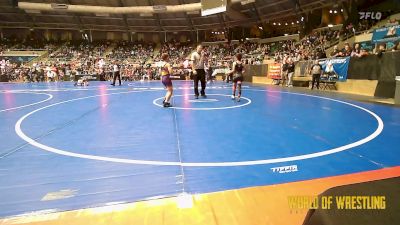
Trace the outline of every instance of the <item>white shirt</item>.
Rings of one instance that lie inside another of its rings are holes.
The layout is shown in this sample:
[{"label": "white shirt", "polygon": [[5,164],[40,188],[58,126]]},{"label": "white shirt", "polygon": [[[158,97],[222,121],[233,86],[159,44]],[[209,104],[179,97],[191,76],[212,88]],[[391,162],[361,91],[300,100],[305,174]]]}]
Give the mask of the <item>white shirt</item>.
[{"label": "white shirt", "polygon": [[183,65],[185,69],[188,68],[189,64],[189,61],[187,60],[186,59],[183,63]]},{"label": "white shirt", "polygon": [[98,63],[99,67],[99,68],[103,68],[104,64],[105,64],[103,59],[101,59],[101,61],[100,59]]},{"label": "white shirt", "polygon": [[198,54],[196,50],[195,52],[193,52],[191,56],[191,60],[193,64],[195,69],[204,69],[204,62],[203,58],[199,55],[199,52]]},{"label": "white shirt", "polygon": [[118,65],[114,64],[116,65],[113,65],[113,70],[114,72],[118,72],[119,70]]}]

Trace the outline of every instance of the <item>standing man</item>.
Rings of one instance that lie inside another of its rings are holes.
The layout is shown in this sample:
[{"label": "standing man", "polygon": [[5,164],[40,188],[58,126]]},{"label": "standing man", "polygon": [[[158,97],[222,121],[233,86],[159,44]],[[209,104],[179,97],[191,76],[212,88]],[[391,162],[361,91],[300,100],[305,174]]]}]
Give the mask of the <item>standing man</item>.
[{"label": "standing man", "polygon": [[116,80],[118,76],[119,83],[119,86],[121,86],[121,79],[120,72],[120,68],[117,62],[115,61],[114,60],[113,67],[113,83],[110,85],[115,86]]},{"label": "standing man", "polygon": [[288,74],[287,79],[288,77],[286,87],[293,87],[293,77],[295,69],[295,67],[294,63],[293,58],[289,58],[288,60],[287,71]]},{"label": "standing man", "polygon": [[206,97],[205,92],[206,84],[206,80],[204,66],[204,60],[205,56],[203,51],[203,47],[202,45],[198,45],[196,50],[197,51],[192,53],[191,57],[192,65],[192,69],[194,84],[194,90],[196,100],[199,97],[198,84],[199,79],[201,83],[201,96],[205,98]]},{"label": "standing man", "polygon": [[314,87],[315,81],[317,84],[316,86],[318,90],[319,88],[320,78],[323,72],[322,67],[321,65],[320,65],[318,60],[315,60],[313,66],[312,64],[310,73],[312,74],[312,84],[311,89],[315,88]]},{"label": "standing man", "polygon": [[282,85],[283,87],[285,85],[285,81],[287,85],[288,76],[287,78],[288,74],[288,56],[284,55],[286,56],[283,57],[281,79]]}]

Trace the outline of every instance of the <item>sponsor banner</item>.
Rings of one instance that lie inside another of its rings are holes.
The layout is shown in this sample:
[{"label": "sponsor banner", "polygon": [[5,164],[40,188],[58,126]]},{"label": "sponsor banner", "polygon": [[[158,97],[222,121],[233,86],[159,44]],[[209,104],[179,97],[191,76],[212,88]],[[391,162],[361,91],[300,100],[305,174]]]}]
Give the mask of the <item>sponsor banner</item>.
[{"label": "sponsor banner", "polygon": [[333,74],[333,73],[337,75],[339,81],[345,81],[347,78],[348,69],[349,65],[350,57],[347,57],[343,58],[337,58],[325,59],[319,60],[319,64],[321,65],[324,72],[325,73],[329,74]]},{"label": "sponsor banner", "polygon": [[395,25],[393,26],[387,27],[376,29],[375,29],[373,33],[372,40],[373,43],[392,42],[399,41],[400,39],[400,25]]},{"label": "sponsor banner", "polygon": [[282,69],[281,66],[283,66],[279,63],[274,63],[272,64],[268,64],[268,68],[267,77],[271,79],[281,79],[281,73]]},{"label": "sponsor banner", "polygon": [[36,56],[4,56],[0,55],[0,62],[3,59],[7,59],[11,61],[9,62],[16,63],[24,63],[29,62],[38,57]]},{"label": "sponsor banner", "polygon": [[360,44],[360,48],[369,52],[372,52],[374,50],[375,46],[375,44],[371,41],[366,41],[365,42],[361,42],[357,43]]}]

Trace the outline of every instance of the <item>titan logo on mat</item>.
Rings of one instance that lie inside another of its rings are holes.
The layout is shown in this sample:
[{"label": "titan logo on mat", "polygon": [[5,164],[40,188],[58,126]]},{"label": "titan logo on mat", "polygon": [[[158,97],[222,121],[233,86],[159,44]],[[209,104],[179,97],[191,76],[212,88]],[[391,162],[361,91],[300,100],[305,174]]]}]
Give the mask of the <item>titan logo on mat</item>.
[{"label": "titan logo on mat", "polygon": [[298,169],[297,165],[292,165],[288,166],[278,167],[271,168],[272,172],[275,173],[284,173],[297,172],[298,170]]}]

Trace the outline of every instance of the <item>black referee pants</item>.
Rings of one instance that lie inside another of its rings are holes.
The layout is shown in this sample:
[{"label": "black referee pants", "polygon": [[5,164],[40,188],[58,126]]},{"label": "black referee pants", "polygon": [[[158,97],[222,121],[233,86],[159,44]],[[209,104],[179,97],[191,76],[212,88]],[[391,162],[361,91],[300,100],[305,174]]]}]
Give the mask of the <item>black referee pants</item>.
[{"label": "black referee pants", "polygon": [[111,84],[115,85],[117,77],[118,77],[119,83],[120,86],[121,84],[121,79],[120,72],[119,71],[115,71],[113,75],[113,83]]},{"label": "black referee pants", "polygon": [[206,82],[206,78],[205,71],[204,69],[196,69],[197,74],[193,74],[194,86],[194,92],[196,96],[199,96],[198,85],[199,80],[201,83],[201,91],[200,93],[202,96],[205,95]]}]

